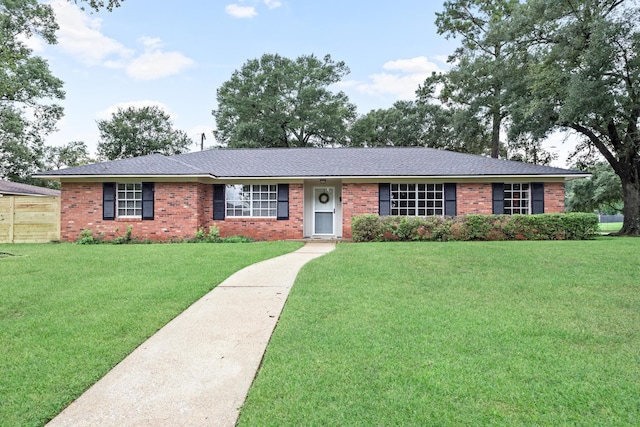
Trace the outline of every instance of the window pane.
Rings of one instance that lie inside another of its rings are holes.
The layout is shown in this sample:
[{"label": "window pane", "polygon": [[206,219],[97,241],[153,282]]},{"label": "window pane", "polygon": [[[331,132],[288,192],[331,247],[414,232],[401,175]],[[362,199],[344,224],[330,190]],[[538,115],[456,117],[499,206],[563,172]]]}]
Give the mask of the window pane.
[{"label": "window pane", "polygon": [[137,217],[141,216],[142,202],[141,183],[117,183],[116,201],[117,205],[117,217]]},{"label": "window pane", "polygon": [[391,184],[391,215],[398,215],[420,216],[431,215],[443,215],[442,209],[424,209],[427,207],[436,207],[441,208],[444,204],[444,199],[443,184],[410,183],[402,184]]},{"label": "window pane", "polygon": [[530,199],[529,184],[527,183],[508,183],[504,185],[504,214],[529,214]]},{"label": "window pane", "polygon": [[277,185],[261,184],[254,184],[252,185],[227,185],[226,197],[227,215],[230,216],[255,217],[276,217],[277,195]]}]

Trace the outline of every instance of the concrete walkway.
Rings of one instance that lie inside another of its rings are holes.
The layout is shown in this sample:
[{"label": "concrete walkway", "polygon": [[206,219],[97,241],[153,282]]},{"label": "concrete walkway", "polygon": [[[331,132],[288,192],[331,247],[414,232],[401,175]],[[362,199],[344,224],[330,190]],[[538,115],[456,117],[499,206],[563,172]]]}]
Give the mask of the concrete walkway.
[{"label": "concrete walkway", "polygon": [[309,243],[295,252],[249,266],[231,276],[173,320],[144,343],[49,423],[50,426],[234,426],[249,389],[288,295],[300,268],[309,261],[333,250],[335,243]]}]

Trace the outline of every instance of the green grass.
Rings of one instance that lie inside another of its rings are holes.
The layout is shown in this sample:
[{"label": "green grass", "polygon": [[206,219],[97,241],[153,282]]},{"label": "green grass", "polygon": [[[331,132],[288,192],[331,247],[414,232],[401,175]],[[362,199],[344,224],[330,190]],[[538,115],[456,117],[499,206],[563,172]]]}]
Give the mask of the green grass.
[{"label": "green grass", "polygon": [[640,239],[602,238],[592,241],[566,242],[484,242],[341,244],[335,251],[306,265],[298,276],[239,420],[239,426],[312,426],[331,425],[358,426],[487,425],[640,425]]},{"label": "green grass", "polygon": [[623,223],[621,222],[615,222],[611,223],[600,223],[599,226],[600,231],[604,233],[614,233],[619,231],[622,227]]},{"label": "green grass", "polygon": [[108,245],[82,246],[67,244],[29,245],[0,245],[0,253],[7,252],[20,256],[0,256],[0,426],[40,426],[54,416],[158,329],[234,272],[247,265],[294,250],[300,243],[278,242],[236,245],[226,244]]}]

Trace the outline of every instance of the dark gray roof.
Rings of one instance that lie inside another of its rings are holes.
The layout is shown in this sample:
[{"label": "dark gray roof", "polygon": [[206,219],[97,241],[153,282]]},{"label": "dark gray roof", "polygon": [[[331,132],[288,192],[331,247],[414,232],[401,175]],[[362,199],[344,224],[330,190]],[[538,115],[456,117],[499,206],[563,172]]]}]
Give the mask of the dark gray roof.
[{"label": "dark gray roof", "polygon": [[24,195],[47,196],[60,196],[60,191],[58,190],[46,188],[25,184],[12,182],[8,181],[0,180],[0,194],[9,195]]},{"label": "dark gray roof", "polygon": [[169,176],[190,175],[208,175],[210,174],[194,167],[176,160],[175,157],[169,157],[158,154],[111,161],[52,171],[38,173],[36,176],[56,176],[60,177],[69,176],[125,176],[129,175],[134,176],[158,176],[165,175]]},{"label": "dark gray roof", "polygon": [[311,148],[285,149],[225,149],[204,151],[179,155],[172,158],[206,171],[218,177],[312,177],[325,176],[329,177],[422,176],[542,175],[555,175],[584,174],[578,171],[489,158],[480,156],[420,147],[385,147],[381,148],[353,148],[315,149]]},{"label": "dark gray roof", "polygon": [[47,172],[40,175],[56,177],[87,175],[100,176],[143,175],[211,175],[219,178],[320,177],[417,177],[541,175],[565,176],[576,175],[584,176],[583,172],[491,158],[422,147],[386,147],[382,148],[339,148],[225,149],[217,149],[178,155],[169,157],[154,155],[78,167],[59,171]]}]

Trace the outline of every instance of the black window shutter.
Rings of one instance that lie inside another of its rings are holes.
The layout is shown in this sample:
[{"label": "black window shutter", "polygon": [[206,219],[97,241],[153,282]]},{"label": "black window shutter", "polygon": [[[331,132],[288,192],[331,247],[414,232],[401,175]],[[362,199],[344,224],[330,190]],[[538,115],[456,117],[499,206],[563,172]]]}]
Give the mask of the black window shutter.
[{"label": "black window shutter", "polygon": [[544,213],[544,183],[532,183],[531,186],[532,211],[532,214],[540,214]]},{"label": "black window shutter", "polygon": [[154,220],[154,182],[142,182],[142,220]]},{"label": "black window shutter", "polygon": [[116,187],[115,183],[111,183],[105,182],[103,185],[103,220],[114,220],[115,218],[116,192],[115,187]]},{"label": "black window shutter", "polygon": [[213,184],[213,220],[225,220],[225,204],[226,206],[225,197],[225,184]]},{"label": "black window shutter", "polygon": [[456,189],[457,188],[455,183],[444,183],[444,189],[445,207],[444,212],[445,216],[456,216],[457,214]]},{"label": "black window shutter", "polygon": [[391,214],[391,202],[390,187],[390,183],[379,183],[379,216],[387,216]]},{"label": "black window shutter", "polygon": [[493,214],[504,214],[504,183],[493,183],[492,188]]},{"label": "black window shutter", "polygon": [[289,220],[289,184],[278,184],[277,189],[277,220]]}]

